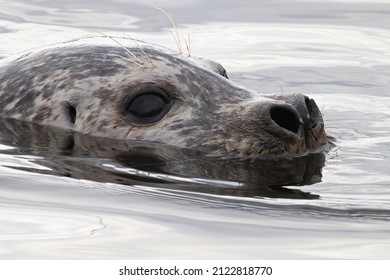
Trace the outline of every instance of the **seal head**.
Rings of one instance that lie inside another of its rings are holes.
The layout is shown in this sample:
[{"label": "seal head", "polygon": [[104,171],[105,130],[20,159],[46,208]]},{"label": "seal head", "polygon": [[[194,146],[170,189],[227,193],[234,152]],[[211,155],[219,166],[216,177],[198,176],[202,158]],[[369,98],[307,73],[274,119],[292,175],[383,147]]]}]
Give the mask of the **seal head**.
[{"label": "seal head", "polygon": [[254,158],[268,155],[299,154],[317,149],[326,142],[326,138],[322,116],[314,100],[300,94],[265,96],[244,88],[227,79],[226,71],[219,63],[204,59],[190,58],[161,47],[128,39],[118,38],[120,45],[106,37],[92,37],[38,49],[0,62],[0,116],[68,129],[95,136],[118,139],[154,141],[182,147],[199,149],[219,153],[226,153],[243,157]]}]

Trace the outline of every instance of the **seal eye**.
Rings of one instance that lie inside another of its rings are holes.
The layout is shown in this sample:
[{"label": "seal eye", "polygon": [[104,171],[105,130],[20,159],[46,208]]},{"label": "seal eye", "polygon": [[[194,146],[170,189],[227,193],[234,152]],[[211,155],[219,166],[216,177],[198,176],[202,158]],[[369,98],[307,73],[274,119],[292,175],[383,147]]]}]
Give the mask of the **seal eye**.
[{"label": "seal eye", "polygon": [[168,94],[164,91],[158,88],[148,88],[139,92],[132,98],[131,98],[126,107],[126,115],[130,117],[134,121],[140,124],[151,124],[156,122],[160,120],[167,114],[171,107],[171,103]]}]

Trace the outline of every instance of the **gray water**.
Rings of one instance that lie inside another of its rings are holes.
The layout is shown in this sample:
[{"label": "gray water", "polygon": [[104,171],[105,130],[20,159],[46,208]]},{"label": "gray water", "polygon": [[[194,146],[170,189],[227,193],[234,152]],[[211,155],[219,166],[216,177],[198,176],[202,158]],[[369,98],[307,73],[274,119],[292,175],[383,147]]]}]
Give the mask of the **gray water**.
[{"label": "gray water", "polygon": [[[168,30],[169,20],[155,6],[162,7],[172,15],[183,37],[190,33],[192,53],[196,56],[212,58],[223,64],[231,80],[262,93],[303,93],[315,99],[324,114],[327,131],[335,145],[327,152],[290,160],[266,161],[254,165],[221,159],[209,159],[191,151],[180,151],[180,159],[175,147],[158,147],[144,143],[131,144],[135,153],[129,155],[125,144],[115,144],[119,151],[114,154],[106,152],[112,144],[98,139],[85,139],[80,135],[70,138],[66,133],[16,122],[1,122],[0,139],[0,259],[120,259],[248,259],[255,258],[278,259],[389,259],[390,252],[390,85],[390,1],[303,1],[148,1],[147,5],[139,1],[0,1],[0,58],[36,47],[90,35],[99,30],[111,35],[123,36],[125,32],[138,39],[172,48],[177,48]],[[211,176],[205,176],[205,169],[215,171]]]}]

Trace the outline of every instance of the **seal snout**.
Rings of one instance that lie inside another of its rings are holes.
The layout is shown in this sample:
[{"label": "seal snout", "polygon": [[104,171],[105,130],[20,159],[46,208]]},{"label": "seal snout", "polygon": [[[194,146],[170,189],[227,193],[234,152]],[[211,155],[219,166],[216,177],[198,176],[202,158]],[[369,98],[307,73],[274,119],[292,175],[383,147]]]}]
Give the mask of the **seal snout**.
[{"label": "seal snout", "polygon": [[263,117],[265,131],[269,133],[274,138],[276,142],[284,148],[282,150],[288,153],[296,154],[318,148],[326,142],[326,137],[322,115],[315,101],[307,96],[300,94],[292,94],[288,95],[279,95],[272,97],[277,102],[271,102],[269,107],[265,106],[260,111]]}]

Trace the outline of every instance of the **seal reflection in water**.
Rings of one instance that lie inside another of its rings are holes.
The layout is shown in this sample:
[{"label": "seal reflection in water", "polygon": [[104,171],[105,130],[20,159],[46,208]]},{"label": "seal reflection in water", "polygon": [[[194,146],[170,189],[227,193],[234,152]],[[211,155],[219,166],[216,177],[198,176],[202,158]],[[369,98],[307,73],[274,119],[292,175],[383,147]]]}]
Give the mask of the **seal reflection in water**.
[{"label": "seal reflection in water", "polygon": [[[31,172],[70,177],[77,179],[85,179],[89,181],[116,183],[111,189],[109,185],[105,187],[100,186],[101,191],[115,192],[122,191],[126,193],[133,188],[120,188],[117,184],[132,186],[145,186],[171,190],[177,190],[235,196],[285,198],[294,199],[318,199],[319,195],[296,188],[284,187],[288,185],[305,185],[319,182],[322,176],[321,172],[325,159],[324,153],[310,153],[304,156],[291,158],[283,157],[277,157],[264,159],[244,160],[221,156],[207,156],[207,153],[192,149],[185,149],[174,146],[152,142],[138,141],[127,141],[96,137],[58,128],[22,121],[0,118],[0,143],[15,148],[11,149],[0,149],[0,155],[5,154],[18,157],[29,158],[33,165],[25,164],[10,166],[8,162],[2,163],[7,167]],[[92,188],[95,184],[87,184]]]},{"label": "seal reflection in water", "polygon": [[245,158],[256,158],[271,155],[295,155],[318,149],[326,142],[326,138],[322,116],[314,100],[300,94],[264,96],[235,84],[229,80],[223,67],[214,61],[189,57],[164,48],[125,38],[90,37],[39,49],[0,61],[0,115],[4,117],[68,129],[94,136],[119,139],[151,141],[187,148],[193,148],[220,154],[227,154]]}]

